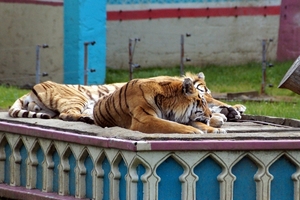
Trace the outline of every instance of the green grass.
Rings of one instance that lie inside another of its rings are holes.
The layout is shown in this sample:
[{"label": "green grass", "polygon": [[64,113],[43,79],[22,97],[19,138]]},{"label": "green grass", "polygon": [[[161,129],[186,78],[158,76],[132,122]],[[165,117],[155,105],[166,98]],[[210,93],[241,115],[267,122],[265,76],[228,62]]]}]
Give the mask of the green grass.
[{"label": "green grass", "polygon": [[17,88],[18,87],[8,86],[0,85],[0,109],[3,110],[7,110],[15,101],[17,99],[23,95],[29,92],[29,90],[25,90]]},{"label": "green grass", "polygon": [[[248,63],[250,64],[235,66],[215,66],[213,65],[201,67],[186,66],[184,70],[196,73],[204,72],[206,78],[206,82],[211,91],[215,93],[243,92],[252,91],[260,91],[262,79],[262,72],[261,63]],[[247,108],[246,114],[260,115],[264,115],[280,117],[300,119],[299,111],[300,101],[299,95],[289,90],[276,88],[285,74],[294,61],[289,61],[291,62],[274,63],[274,67],[267,69],[267,84],[273,84],[274,87],[266,87],[265,90],[267,95],[277,97],[288,97],[289,101],[284,100],[280,102],[253,102],[249,101],[237,102],[227,102],[230,104],[243,103]],[[143,68],[135,69],[133,73],[133,78],[144,78],[162,75],[177,76],[181,75],[179,66],[170,68],[157,67],[151,68]],[[28,92],[28,90],[20,90],[14,87],[10,87],[0,86],[0,107],[2,110],[7,108],[19,97]],[[129,80],[129,70],[117,70],[108,68],[107,70],[106,83],[123,82]]]}]

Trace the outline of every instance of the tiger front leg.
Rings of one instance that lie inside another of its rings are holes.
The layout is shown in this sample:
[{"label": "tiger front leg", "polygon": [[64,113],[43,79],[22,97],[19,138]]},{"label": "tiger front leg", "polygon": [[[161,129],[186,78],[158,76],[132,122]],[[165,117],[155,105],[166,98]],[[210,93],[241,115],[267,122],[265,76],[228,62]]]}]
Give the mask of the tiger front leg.
[{"label": "tiger front leg", "polygon": [[197,128],[192,127],[192,126],[180,124],[176,122],[166,120],[152,116],[147,115],[149,116],[140,117],[136,118],[135,116],[132,120],[132,122],[130,128],[132,130],[139,131],[145,133],[172,133],[191,134],[203,134],[203,132]]},{"label": "tiger front leg", "polygon": [[215,128],[201,122],[196,121],[193,121],[189,122],[190,125],[194,127],[199,129],[205,133],[210,133],[225,134],[227,133],[225,129],[217,128]]}]

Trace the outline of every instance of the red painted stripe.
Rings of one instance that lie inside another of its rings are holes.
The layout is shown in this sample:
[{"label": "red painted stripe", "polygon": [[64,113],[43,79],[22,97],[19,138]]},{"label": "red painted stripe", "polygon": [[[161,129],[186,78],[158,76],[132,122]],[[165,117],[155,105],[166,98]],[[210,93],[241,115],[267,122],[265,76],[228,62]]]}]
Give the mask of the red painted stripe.
[{"label": "red painted stripe", "polygon": [[0,0],[0,2],[11,3],[17,3],[32,4],[46,5],[57,6],[63,6],[63,2],[55,2],[47,1],[31,0]]},{"label": "red painted stripe", "polygon": [[249,7],[213,8],[189,8],[179,9],[181,8],[175,9],[153,9],[145,10],[113,11],[107,11],[107,20],[111,21],[120,20],[118,21],[129,20],[143,20],[147,19],[172,18],[193,18],[208,17],[206,18],[213,17],[228,17],[251,16],[257,16],[280,15],[280,5],[276,6],[251,7]]}]

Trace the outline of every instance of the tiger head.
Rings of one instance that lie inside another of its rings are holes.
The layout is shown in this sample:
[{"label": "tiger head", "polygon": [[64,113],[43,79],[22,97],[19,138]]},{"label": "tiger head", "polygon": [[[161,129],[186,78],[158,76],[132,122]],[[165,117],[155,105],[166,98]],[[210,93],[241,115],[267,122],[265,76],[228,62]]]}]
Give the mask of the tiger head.
[{"label": "tiger head", "polygon": [[190,72],[187,72],[185,75],[185,77],[190,77],[193,81],[194,87],[197,89],[199,93],[206,96],[210,96],[211,98],[211,92],[207,86],[205,80],[205,76],[203,72],[197,73],[199,74],[194,74]]},{"label": "tiger head", "polygon": [[192,121],[196,121],[205,123],[206,124],[208,123],[210,118],[212,114],[209,108],[205,98],[194,86],[193,81],[190,77],[184,79],[182,83],[182,89],[181,94],[184,94],[182,95],[176,95],[178,101],[176,103],[172,101],[174,101],[174,98],[170,99],[169,98],[165,98],[165,100],[171,100],[171,103],[167,101],[169,105],[174,105],[174,107],[170,109],[164,109],[169,111],[166,115],[168,120],[174,121],[179,123],[186,124]]},{"label": "tiger head", "polygon": [[205,81],[205,77],[203,72],[196,74],[191,73],[187,72],[185,77],[191,77],[193,81],[194,85],[194,86],[198,91],[200,94],[204,95],[205,98],[212,113],[219,113],[224,114],[226,118],[230,121],[233,121],[241,119],[241,113],[245,112],[246,108],[246,107],[240,104],[237,104],[233,106],[230,105],[215,99],[213,97],[210,90],[208,88]]}]

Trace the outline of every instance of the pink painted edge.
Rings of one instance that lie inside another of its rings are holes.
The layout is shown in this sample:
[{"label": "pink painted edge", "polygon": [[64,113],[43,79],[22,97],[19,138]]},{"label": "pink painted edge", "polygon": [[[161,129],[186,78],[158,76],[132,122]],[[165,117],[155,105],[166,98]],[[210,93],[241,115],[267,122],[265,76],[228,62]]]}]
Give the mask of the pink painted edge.
[{"label": "pink painted edge", "polygon": [[300,140],[285,140],[287,139],[281,140],[280,139],[274,140],[253,140],[246,140],[212,140],[190,141],[151,141],[151,151],[160,151],[187,150],[191,151],[198,150],[211,150],[215,151],[228,150],[226,151],[235,150],[292,150],[300,150]]},{"label": "pink painted edge", "polygon": [[78,133],[78,134],[65,131],[55,130],[50,128],[48,129],[20,124],[15,124],[7,122],[0,121],[0,131],[11,133],[15,133],[17,134],[43,138],[55,140],[59,140],[69,142],[86,145],[96,146],[106,148],[114,148],[128,150],[132,151],[136,151],[136,141],[126,140],[125,139],[107,138],[98,136],[94,136],[86,135]]},{"label": "pink painted edge", "polygon": [[[72,200],[79,199],[72,196],[66,196],[58,195],[57,193],[43,192],[37,189],[26,189],[25,187],[17,186],[12,186],[5,184],[0,184],[0,191],[1,197],[12,198],[16,199],[29,200],[57,200],[61,199],[66,200]],[[88,199],[84,199],[82,200],[86,200]]]},{"label": "pink painted edge", "polygon": [[[281,149],[290,150],[300,150],[300,139],[276,139],[260,140],[256,139],[234,140],[232,138],[228,139],[211,139],[205,140],[201,139],[192,141],[182,140],[166,140],[158,141],[160,140],[141,141],[113,138],[109,138],[79,134],[69,132],[30,126],[22,124],[15,124],[7,122],[0,122],[0,131],[11,133],[17,133],[17,134],[44,138],[54,140],[58,140],[80,144],[95,146],[106,148],[112,148],[132,151],[172,151],[179,150],[177,151],[186,150],[192,151],[201,150],[210,150],[214,151],[223,150],[283,150]],[[138,150],[137,145],[139,145],[139,150]]]}]

